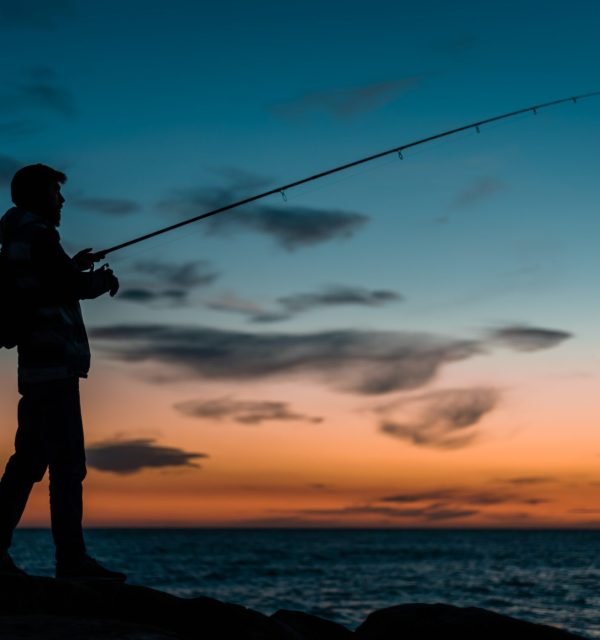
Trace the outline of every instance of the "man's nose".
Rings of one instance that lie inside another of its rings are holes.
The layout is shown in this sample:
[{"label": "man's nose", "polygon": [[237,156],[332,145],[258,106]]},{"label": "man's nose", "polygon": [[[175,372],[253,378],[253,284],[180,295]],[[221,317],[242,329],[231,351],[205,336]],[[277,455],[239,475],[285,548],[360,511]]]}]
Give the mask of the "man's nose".
[{"label": "man's nose", "polygon": [[59,194],[59,201],[61,204],[65,202],[65,199],[62,194]]}]

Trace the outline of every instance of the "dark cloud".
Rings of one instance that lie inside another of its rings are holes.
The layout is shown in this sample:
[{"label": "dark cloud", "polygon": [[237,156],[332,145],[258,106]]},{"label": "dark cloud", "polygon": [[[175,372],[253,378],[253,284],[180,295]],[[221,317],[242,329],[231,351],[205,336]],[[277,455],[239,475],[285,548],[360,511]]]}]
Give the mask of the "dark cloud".
[{"label": "dark cloud", "polygon": [[365,288],[336,285],[332,285],[319,292],[297,294],[279,298],[278,302],[290,313],[297,313],[318,307],[348,305],[373,306],[381,306],[388,303],[400,301],[404,298],[394,291],[386,290],[370,290]]},{"label": "dark cloud", "polygon": [[213,283],[217,279],[219,275],[208,261],[202,260],[191,261],[176,264],[150,260],[147,260],[136,263],[135,270],[143,274],[157,278],[162,282],[168,284],[181,287],[192,287],[207,286]]},{"label": "dark cloud", "polygon": [[0,155],[0,186],[5,185],[10,185],[11,180],[15,173],[22,165],[15,159],[9,156],[4,155]]},{"label": "dark cloud", "polygon": [[303,421],[313,423],[321,423],[324,418],[298,413],[290,410],[288,403],[273,401],[253,401],[237,400],[231,397],[224,397],[219,399],[189,401],[176,404],[174,407],[183,414],[191,417],[215,420],[229,419],[242,424],[257,425],[269,421]]},{"label": "dark cloud", "polygon": [[415,445],[445,449],[453,449],[463,447],[472,443],[479,434],[475,427],[485,415],[495,408],[499,398],[498,392],[490,388],[473,388],[471,389],[452,389],[435,391],[394,402],[376,410],[384,417],[379,427],[382,432],[408,441]]},{"label": "dark cloud", "polygon": [[111,216],[122,216],[134,213],[140,210],[140,205],[132,200],[115,198],[97,197],[80,197],[72,200],[73,204],[80,208],[91,212],[110,215]]},{"label": "dark cloud", "polygon": [[210,232],[214,234],[221,234],[242,229],[247,229],[273,237],[282,247],[289,251],[322,243],[334,239],[350,238],[368,222],[369,218],[362,214],[340,210],[318,209],[289,205],[291,206],[258,206],[242,212],[237,212],[214,219],[209,226]]},{"label": "dark cloud", "polygon": [[[258,317],[268,316],[269,314],[265,309],[255,302],[240,297],[235,294],[227,293],[210,300],[205,303],[207,307],[214,310],[243,315],[252,319]],[[281,319],[286,319],[287,316],[282,315]]]},{"label": "dark cloud", "polygon": [[332,285],[317,292],[296,294],[278,298],[277,302],[281,309],[267,310],[252,301],[244,300],[236,296],[229,294],[208,302],[207,306],[212,309],[245,315],[252,322],[261,323],[276,322],[290,319],[300,313],[317,308],[349,305],[366,306],[373,307],[403,300],[402,296],[396,292],[387,290],[371,290],[364,288],[339,285]]},{"label": "dark cloud", "polygon": [[476,205],[500,191],[504,188],[504,184],[495,178],[487,176],[483,176],[476,179],[467,187],[460,192],[454,199],[452,203],[452,208],[459,209],[469,208]]},{"label": "dark cloud", "polygon": [[[203,227],[207,233],[215,235],[226,235],[244,230],[248,230],[270,236],[281,246],[290,251],[299,248],[321,243],[332,239],[350,237],[368,222],[369,218],[363,214],[339,210],[307,208],[284,203],[280,205],[249,203],[239,210],[228,211],[204,221]],[[231,168],[216,170],[226,181],[226,185],[179,190],[157,204],[160,209],[187,219],[245,199],[256,194],[261,189],[265,189],[273,180]]]},{"label": "dark cloud", "polygon": [[443,504],[445,506],[476,506],[481,507],[505,504],[524,504],[533,505],[547,503],[547,499],[519,495],[513,492],[497,491],[476,491],[458,488],[441,488],[427,491],[402,493],[380,498],[380,502],[405,504],[410,503],[432,502],[430,506]]},{"label": "dark cloud", "polygon": [[491,332],[491,339],[504,345],[512,348],[518,351],[529,352],[553,348],[574,335],[565,331],[520,325],[516,325],[495,330]]},{"label": "dark cloud", "polygon": [[[473,341],[445,339],[423,334],[344,330],[302,334],[268,333],[247,333],[209,328],[197,328],[163,325],[115,325],[94,329],[91,333],[112,357],[131,362],[151,361],[172,366],[178,374],[212,379],[253,380],[269,377],[301,374],[322,380],[336,388],[363,394],[376,394],[417,388],[431,381],[442,365],[466,359],[481,352],[480,344]],[[467,412],[475,422],[477,411],[484,412],[485,406],[478,407],[476,398],[472,397],[470,405],[463,401],[462,409],[456,405],[462,397],[458,391],[453,405],[446,396],[431,399],[430,405],[438,404],[447,415],[428,428],[432,441],[442,419],[456,423],[455,429],[467,421]],[[481,391],[480,404],[491,403],[491,392]]]},{"label": "dark cloud", "polygon": [[415,88],[422,81],[422,76],[416,75],[395,80],[353,87],[322,91],[308,92],[292,100],[275,105],[271,108],[275,114],[288,117],[295,117],[314,112],[324,112],[337,118],[345,118],[355,116],[384,106],[392,102],[408,91]]},{"label": "dark cloud", "polygon": [[583,514],[589,515],[592,514],[600,514],[600,508],[574,508],[569,510],[570,513]]},{"label": "dark cloud", "polygon": [[169,305],[177,304],[182,305],[187,304],[190,295],[194,288],[212,284],[218,275],[209,263],[203,260],[176,264],[157,261],[146,261],[135,264],[133,270],[144,277],[140,283],[119,292],[119,299],[144,304],[165,303]]},{"label": "dark cloud", "polygon": [[0,28],[14,28],[50,29],[59,25],[64,19],[75,15],[75,4],[73,0],[0,0]]},{"label": "dark cloud", "polygon": [[473,34],[463,34],[455,37],[437,41],[434,45],[435,49],[443,53],[450,54],[459,54],[474,49],[480,42],[480,38]]},{"label": "dark cloud", "polygon": [[11,120],[13,121],[0,122],[0,135],[4,138],[15,138],[28,135],[39,132],[43,128],[40,124],[30,120]]},{"label": "dark cloud", "polygon": [[556,478],[552,476],[521,476],[519,477],[515,477],[504,480],[504,482],[516,485],[535,485],[545,483],[552,482],[556,480]]},{"label": "dark cloud", "polygon": [[75,101],[70,91],[61,84],[56,73],[49,67],[35,67],[22,74],[19,80],[0,95],[0,111],[11,112],[26,110],[44,111],[70,118],[76,113]]},{"label": "dark cloud", "polygon": [[192,460],[208,458],[208,454],[187,452],[178,448],[161,446],[154,444],[154,439],[143,439],[121,440],[98,443],[86,448],[86,456],[88,465],[99,470],[125,475],[134,473],[146,468],[179,467],[199,467]]},{"label": "dark cloud", "polygon": [[429,522],[465,518],[478,514],[480,512],[475,509],[463,509],[441,508],[434,505],[420,508],[398,508],[368,504],[368,505],[345,507],[334,509],[307,509],[296,512],[301,515],[318,516],[342,516],[365,515],[374,515],[395,518],[415,518]]},{"label": "dark cloud", "polygon": [[154,291],[154,290],[143,288],[129,288],[120,291],[118,295],[120,300],[123,300],[140,303],[165,302],[178,303],[182,304],[186,301],[189,291],[185,289],[171,289]]}]

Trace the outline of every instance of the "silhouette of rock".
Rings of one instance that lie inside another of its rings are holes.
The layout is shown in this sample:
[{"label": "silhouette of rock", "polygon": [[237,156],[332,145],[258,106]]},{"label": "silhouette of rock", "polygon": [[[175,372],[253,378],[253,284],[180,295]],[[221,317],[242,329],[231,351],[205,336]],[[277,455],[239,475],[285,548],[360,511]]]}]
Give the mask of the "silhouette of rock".
[{"label": "silhouette of rock", "polygon": [[280,610],[271,616],[271,617],[285,624],[297,632],[303,640],[349,640],[355,637],[354,633],[341,625],[300,611]]},{"label": "silhouette of rock", "polygon": [[238,605],[224,603],[207,597],[181,598],[149,588],[124,584],[105,584],[87,585],[41,577],[23,576],[0,576],[0,640],[109,640],[195,640],[199,638],[233,640],[350,640],[353,636],[360,640],[438,640],[449,637],[470,640],[574,640],[580,637],[552,627],[522,621],[478,608],[461,608],[448,605],[401,605],[373,612],[354,633],[339,624],[302,612],[281,610],[269,617]]},{"label": "silhouette of rock", "polygon": [[396,640],[401,637],[412,640],[439,640],[444,637],[460,638],[460,640],[533,640],[574,640],[581,637],[553,627],[523,621],[475,607],[462,608],[444,604],[409,604],[396,606],[372,612],[356,631],[359,640]]}]

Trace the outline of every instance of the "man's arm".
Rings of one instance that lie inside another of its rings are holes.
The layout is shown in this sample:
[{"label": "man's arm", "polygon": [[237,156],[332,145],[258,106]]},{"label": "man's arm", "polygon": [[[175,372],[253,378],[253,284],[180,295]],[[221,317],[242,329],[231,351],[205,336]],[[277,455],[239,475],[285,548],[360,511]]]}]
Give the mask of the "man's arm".
[{"label": "man's arm", "polygon": [[54,229],[44,228],[36,230],[32,243],[32,260],[35,272],[39,274],[43,298],[49,301],[64,301],[95,298],[110,291],[113,296],[118,288],[118,281],[111,269],[101,269],[96,271],[86,272],[81,271],[76,262],[66,254],[60,243],[58,232]]}]

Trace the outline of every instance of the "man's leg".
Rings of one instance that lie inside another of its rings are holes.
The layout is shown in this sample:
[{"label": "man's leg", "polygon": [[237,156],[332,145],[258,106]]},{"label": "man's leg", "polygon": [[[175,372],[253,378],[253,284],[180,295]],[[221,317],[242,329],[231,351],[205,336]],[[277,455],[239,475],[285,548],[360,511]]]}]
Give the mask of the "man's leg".
[{"label": "man's leg", "polygon": [[36,388],[32,387],[21,389],[22,396],[18,408],[18,427],[15,440],[15,452],[9,460],[4,473],[0,482],[0,554],[6,552],[11,545],[13,532],[23,514],[29,496],[34,483],[39,481],[43,478],[47,465],[46,453],[41,430],[42,418],[37,400]]},{"label": "man's leg", "polygon": [[83,507],[82,500],[82,483],[86,473],[83,426],[81,414],[78,377],[48,382],[44,414],[45,418],[43,431],[48,453],[50,484],[50,499],[52,532],[56,548],[57,562],[76,562],[86,554],[82,528]]}]

